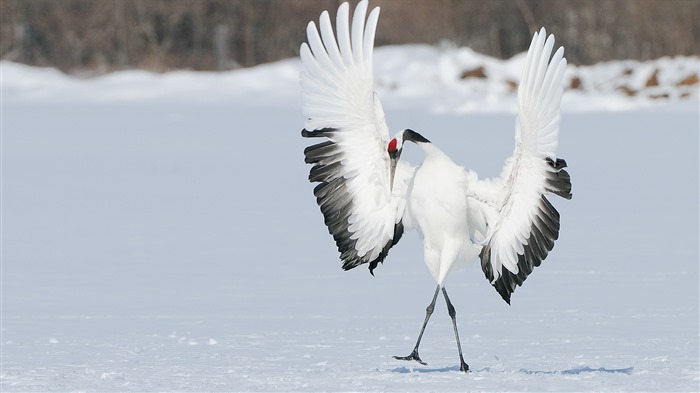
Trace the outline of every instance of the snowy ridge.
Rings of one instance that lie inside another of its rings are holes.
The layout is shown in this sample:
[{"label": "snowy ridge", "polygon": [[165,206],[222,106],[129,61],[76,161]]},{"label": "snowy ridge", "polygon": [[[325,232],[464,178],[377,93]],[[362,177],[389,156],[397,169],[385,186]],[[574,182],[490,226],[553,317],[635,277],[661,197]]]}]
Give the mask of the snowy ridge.
[{"label": "snowy ridge", "polygon": [[[286,99],[299,97],[298,77],[301,70],[299,59],[289,59],[251,68],[219,73],[207,72],[178,71],[160,74],[137,70],[117,72],[89,79],[69,76],[53,69],[37,68],[5,61],[0,62],[2,70],[2,93],[5,98],[21,100],[99,101],[108,102],[160,100],[206,100],[217,101],[244,98],[250,102],[268,102],[272,99]],[[375,54],[375,79],[376,89],[388,107],[428,107],[432,113],[515,112],[517,84],[524,59],[524,52],[505,61],[480,54],[468,48],[435,47],[426,45],[404,45],[377,48]],[[606,62],[590,66],[569,66],[565,78],[566,88],[562,104],[564,112],[577,112],[595,110],[627,110],[678,101],[697,103],[699,98],[699,57],[678,57],[643,62],[631,60]]]},{"label": "snowy ridge", "polygon": [[[385,47],[378,50],[376,63],[378,90],[387,103],[397,100],[407,105],[416,104],[428,104],[437,113],[493,112],[504,112],[515,113],[517,86],[525,57],[525,52],[506,60],[500,60],[477,53],[468,48],[438,48],[422,45]],[[676,57],[644,62],[631,60],[606,62],[590,66],[578,66],[570,64],[564,77],[565,91],[561,109],[566,112],[577,112],[595,110],[626,110],[650,106],[669,101],[698,102],[698,74],[700,66],[700,57]]]}]

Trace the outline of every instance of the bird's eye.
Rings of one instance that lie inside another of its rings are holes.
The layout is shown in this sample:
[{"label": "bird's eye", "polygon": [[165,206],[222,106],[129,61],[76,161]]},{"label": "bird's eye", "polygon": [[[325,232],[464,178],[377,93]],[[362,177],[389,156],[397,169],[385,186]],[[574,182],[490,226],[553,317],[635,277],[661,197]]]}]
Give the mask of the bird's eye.
[{"label": "bird's eye", "polygon": [[390,152],[390,153],[395,151],[397,146],[397,141],[395,138],[391,140],[388,145],[388,152]]}]

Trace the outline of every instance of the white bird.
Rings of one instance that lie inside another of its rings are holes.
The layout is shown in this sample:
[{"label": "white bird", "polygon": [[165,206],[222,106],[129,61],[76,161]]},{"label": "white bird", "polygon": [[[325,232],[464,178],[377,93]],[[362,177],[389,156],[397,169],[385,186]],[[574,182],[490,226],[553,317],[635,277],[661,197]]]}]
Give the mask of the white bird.
[{"label": "white bird", "polygon": [[[319,28],[311,21],[307,27],[308,42],[301,45],[300,52],[303,68],[300,78],[305,126],[302,137],[327,139],[304,149],[305,161],[312,165],[308,180],[319,183],[314,192],[328,228],[336,243],[345,270],[367,263],[371,273],[400,239],[405,229],[416,228],[424,244],[424,259],[437,285],[415,346],[410,355],[395,359],[420,361],[418,347],[440,291],[444,296],[452,321],[460,359],[460,371],[468,371],[461,349],[454,310],[444,286],[445,277],[456,268],[478,259],[486,277],[508,304],[512,293],[545,258],[558,237],[560,225],[559,214],[546,198],[549,193],[571,199],[571,184],[565,161],[556,157],[563,75],[567,64],[561,47],[551,56],[555,37],[547,36],[544,28],[534,35],[527,54],[518,93],[518,114],[515,133],[515,148],[498,178],[481,180],[476,173],[456,164],[425,137],[410,129],[402,130],[390,139],[380,100],[373,90],[372,57],[379,7],[374,8],[366,20],[367,0],[358,3],[350,24],[348,3],[343,3],[337,11],[335,35],[327,10],[320,15]],[[425,158],[417,168],[399,160],[406,142],[413,142],[423,150]]]}]

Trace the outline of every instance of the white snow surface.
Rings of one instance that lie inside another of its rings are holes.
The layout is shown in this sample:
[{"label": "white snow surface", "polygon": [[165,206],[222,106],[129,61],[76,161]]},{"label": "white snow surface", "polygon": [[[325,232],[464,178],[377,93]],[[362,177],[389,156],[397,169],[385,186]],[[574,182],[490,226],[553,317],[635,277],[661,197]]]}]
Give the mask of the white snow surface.
[{"label": "white snow surface", "polygon": [[[428,366],[394,360],[391,355],[407,355],[412,349],[435,285],[423,263],[422,246],[416,233],[407,233],[372,277],[363,266],[345,273],[315,201],[302,151],[311,142],[299,136],[304,119],[299,108],[298,59],[224,73],[126,71],[84,80],[52,71],[2,61],[2,307],[0,388],[6,392],[73,391],[101,392],[188,391],[699,391],[699,134],[698,85],[677,86],[677,82],[698,71],[698,58],[677,58],[646,62],[616,62],[570,69],[570,78],[580,77],[583,89],[565,92],[558,154],[569,163],[574,199],[550,198],[563,217],[560,237],[549,256],[514,294],[511,307],[504,303],[475,264],[450,276],[445,284],[455,306],[469,374],[460,374],[451,323],[441,298],[419,349]],[[392,133],[408,126],[428,137],[462,165],[495,177],[513,148],[515,97],[506,80],[518,80],[523,56],[500,62],[465,49],[412,46],[378,48],[376,82]],[[461,72],[484,65],[488,78],[461,80]],[[631,98],[619,91],[621,83],[640,92]],[[658,86],[643,87],[657,69]],[[405,157],[418,163],[421,153],[407,150]]]}]

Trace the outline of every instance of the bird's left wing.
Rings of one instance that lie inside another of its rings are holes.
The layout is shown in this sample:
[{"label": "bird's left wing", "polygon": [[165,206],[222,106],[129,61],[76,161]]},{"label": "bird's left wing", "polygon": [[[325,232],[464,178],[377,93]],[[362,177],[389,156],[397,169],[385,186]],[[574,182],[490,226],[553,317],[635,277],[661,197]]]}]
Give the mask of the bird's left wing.
[{"label": "bird's left wing", "polygon": [[382,107],[373,89],[372,55],[379,8],[374,8],[365,22],[368,3],[362,0],[356,7],[350,26],[348,2],[339,7],[336,19],[336,37],[327,11],[322,12],[319,23],[320,33],[313,21],[307,25],[308,44],[304,42],[300,49],[303,70],[300,77],[303,112],[307,118],[302,137],[323,137],[328,139],[305,149],[306,162],[314,165],[310,172],[309,181],[321,183],[315,187],[314,192],[328,228],[335,240],[343,262],[343,268],[347,270],[369,262],[370,273],[385,258],[390,248],[397,243],[403,232],[402,218],[405,207],[404,195],[414,168],[400,162],[396,170],[393,194],[390,188],[390,161],[387,149],[389,137]]},{"label": "bird's left wing", "polygon": [[525,65],[518,91],[518,115],[515,138],[516,146],[513,154],[506,163],[500,178],[489,180],[474,180],[470,182],[469,204],[473,214],[479,211],[488,228],[482,241],[484,245],[480,254],[482,269],[489,280],[506,302],[510,303],[510,295],[546,257],[558,236],[560,225],[559,214],[546,197],[547,194],[555,194],[567,199],[571,199],[571,184],[565,161],[556,157],[555,153],[558,143],[561,98],[563,93],[562,79],[567,63],[561,47],[551,56],[554,43],[552,34],[547,39],[544,28],[535,33],[526,57]]}]

